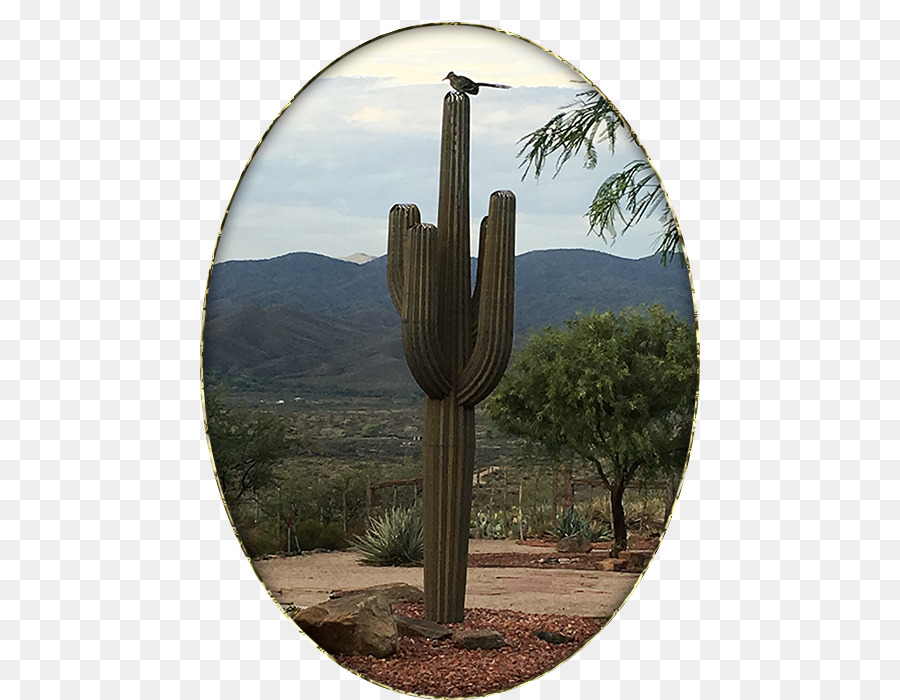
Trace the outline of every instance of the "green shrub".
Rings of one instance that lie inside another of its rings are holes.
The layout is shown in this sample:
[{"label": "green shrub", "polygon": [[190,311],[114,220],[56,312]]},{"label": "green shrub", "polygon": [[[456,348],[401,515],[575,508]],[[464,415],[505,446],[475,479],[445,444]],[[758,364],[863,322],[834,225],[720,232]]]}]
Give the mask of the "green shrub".
[{"label": "green shrub", "polygon": [[404,566],[421,564],[424,556],[424,537],[422,519],[419,509],[403,509],[395,508],[380,518],[375,518],[366,534],[356,540],[355,546],[362,555],[361,563],[379,566]]},{"label": "green shrub", "polygon": [[250,525],[243,526],[238,523],[237,528],[242,543],[249,557],[254,558],[277,552],[279,548],[278,544],[272,534],[261,527]]},{"label": "green shrub", "polygon": [[292,550],[306,551],[319,548],[326,549],[345,549],[349,545],[340,525],[336,523],[323,524],[318,521],[309,519],[298,522],[293,531],[293,540],[290,545]]}]

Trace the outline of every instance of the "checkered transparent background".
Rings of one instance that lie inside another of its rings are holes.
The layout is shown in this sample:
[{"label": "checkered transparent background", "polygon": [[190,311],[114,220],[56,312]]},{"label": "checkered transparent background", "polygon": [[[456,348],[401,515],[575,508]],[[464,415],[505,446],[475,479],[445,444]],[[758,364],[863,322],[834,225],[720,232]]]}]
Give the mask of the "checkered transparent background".
[{"label": "checkered transparent background", "polygon": [[701,400],[691,461],[672,525],[643,582],[608,628],[569,663],[507,695],[518,698],[853,698],[900,697],[900,482],[898,478],[900,298],[897,210],[900,110],[900,14],[895,3],[537,2],[287,2],[249,9],[249,4],[53,2],[0,3],[0,290],[0,441],[0,697],[386,698],[396,694],[358,680],[320,654],[276,608],[244,559],[224,513],[205,444],[200,398],[200,325],[205,282],[220,220],[245,162],[278,110],[320,69],[362,41],[403,26],[437,20],[469,20],[514,31],[556,52],[593,79],[629,119],[657,167],[680,219],[695,286],[701,343]]}]

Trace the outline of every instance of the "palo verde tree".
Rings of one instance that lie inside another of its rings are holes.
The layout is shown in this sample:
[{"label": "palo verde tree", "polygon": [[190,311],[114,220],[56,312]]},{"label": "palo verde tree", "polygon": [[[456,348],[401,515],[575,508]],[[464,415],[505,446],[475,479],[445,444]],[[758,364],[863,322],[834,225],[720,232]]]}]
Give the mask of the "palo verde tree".
[{"label": "palo verde tree", "polygon": [[[538,179],[555,154],[555,177],[561,170],[562,166],[572,158],[583,154],[585,168],[592,169],[598,165],[598,145],[605,143],[613,153],[617,139],[621,133],[636,144],[636,136],[612,104],[598,90],[586,90],[578,93],[575,100],[543,125],[520,139],[522,147],[517,155],[520,159],[524,179],[532,169]],[[606,241],[611,241],[642,220],[657,216],[660,224],[660,234],[657,240],[657,253],[665,265],[681,250],[681,239],[676,220],[655,172],[647,159],[638,159],[631,162],[621,171],[608,176],[597,190],[586,213],[591,232],[595,232]]]},{"label": "palo verde tree", "polygon": [[675,471],[682,473],[689,447],[698,380],[696,332],[692,326],[658,305],[643,309],[625,309],[616,316],[612,312],[584,314],[560,329],[549,328],[533,336],[512,362],[499,386],[485,404],[489,414],[501,429],[547,448],[553,454],[578,456],[595,467],[610,496],[615,546],[620,550],[627,548],[627,532],[623,501],[625,488],[637,477],[665,476]]}]

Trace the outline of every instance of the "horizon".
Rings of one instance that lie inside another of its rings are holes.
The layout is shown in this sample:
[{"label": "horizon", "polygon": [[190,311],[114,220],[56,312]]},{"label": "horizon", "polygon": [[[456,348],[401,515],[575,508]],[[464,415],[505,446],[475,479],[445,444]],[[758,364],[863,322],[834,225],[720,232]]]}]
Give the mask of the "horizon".
[{"label": "horizon", "polygon": [[[375,256],[359,251],[343,257],[337,257],[317,251],[295,250],[269,257],[259,258],[233,258],[225,260],[212,260],[212,266],[232,262],[265,262],[295,255],[313,255],[351,264],[355,264],[361,266],[386,257],[387,253]],[[606,250],[587,248],[563,247],[561,248],[541,248],[529,250],[514,254],[516,259],[532,253],[560,252],[565,251],[593,253],[602,254],[619,260],[636,262],[657,257],[656,252],[640,257],[630,257],[620,256]],[[348,259],[356,255],[365,255],[370,259],[361,263]],[[478,255],[470,255],[471,260],[478,261]],[[678,252],[676,256],[684,256],[683,252]]]}]

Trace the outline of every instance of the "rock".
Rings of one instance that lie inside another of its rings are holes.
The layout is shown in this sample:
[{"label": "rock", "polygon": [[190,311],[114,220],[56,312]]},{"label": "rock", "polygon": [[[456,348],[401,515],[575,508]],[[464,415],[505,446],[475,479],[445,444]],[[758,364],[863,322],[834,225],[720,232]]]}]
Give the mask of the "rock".
[{"label": "rock", "polygon": [[630,571],[641,571],[646,567],[649,557],[648,553],[630,551],[626,550],[619,553],[619,558],[626,562],[626,568]]},{"label": "rock", "polygon": [[454,632],[452,630],[436,623],[419,618],[414,618],[402,615],[396,614],[393,616],[397,626],[398,634],[402,636],[417,637],[421,637],[438,640],[451,636]]},{"label": "rock", "polygon": [[556,548],[559,553],[586,553],[592,551],[592,544],[588,539],[578,535],[572,535],[561,538],[558,542]]},{"label": "rock", "polygon": [[552,644],[564,644],[573,642],[575,638],[556,632],[541,630],[539,630],[532,633],[535,637]]},{"label": "rock", "polygon": [[502,635],[494,630],[486,629],[481,630],[458,630],[453,633],[452,640],[455,646],[465,649],[494,649],[502,647],[506,644]]},{"label": "rock", "polygon": [[296,613],[293,618],[300,628],[317,644],[328,653],[334,655],[366,655],[383,658],[397,651],[399,644],[397,626],[392,616],[390,604],[379,593],[371,594],[360,593],[331,600],[304,609]]},{"label": "rock", "polygon": [[359,595],[378,595],[382,598],[391,606],[404,602],[424,603],[424,594],[422,590],[406,583],[387,583],[361,589],[335,590],[328,595],[332,599],[336,599]]},{"label": "rock", "polygon": [[624,571],[626,568],[626,562],[622,559],[608,559],[600,562],[601,570],[608,571]]}]

